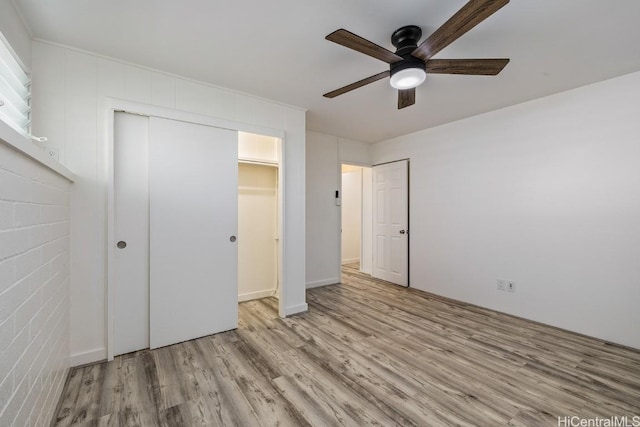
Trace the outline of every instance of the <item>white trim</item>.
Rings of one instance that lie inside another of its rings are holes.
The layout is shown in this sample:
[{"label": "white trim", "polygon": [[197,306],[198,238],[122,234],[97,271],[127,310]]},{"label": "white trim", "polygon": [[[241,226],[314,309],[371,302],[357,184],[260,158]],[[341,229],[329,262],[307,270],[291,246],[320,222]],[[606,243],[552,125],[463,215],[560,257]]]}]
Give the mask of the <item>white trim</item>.
[{"label": "white trim", "polygon": [[[114,311],[113,306],[115,299],[113,282],[115,278],[114,260],[115,256],[115,246],[114,175],[114,117],[116,111],[123,111],[129,113],[152,117],[156,117],[232,130],[240,132],[246,132],[279,138],[278,148],[280,164],[279,170],[279,230],[280,236],[279,265],[280,277],[279,298],[279,315],[282,317],[302,311],[306,311],[306,303],[304,310],[296,311],[300,306],[291,310],[286,307],[286,291],[287,281],[284,275],[286,260],[283,255],[285,243],[285,190],[284,186],[285,174],[284,154],[285,132],[281,130],[186,112],[129,101],[107,97],[102,100],[105,116],[107,137],[106,151],[98,161],[104,165],[105,178],[103,182],[107,182],[107,226],[106,245],[107,273],[106,291],[107,297],[106,319],[107,327],[107,360],[113,360],[114,356],[113,344],[114,340]],[[102,216],[105,209],[100,209]]]},{"label": "white trim", "polygon": [[258,299],[265,298],[273,296],[276,290],[274,287],[274,289],[252,292],[241,294],[238,295],[238,302],[243,302]]},{"label": "white trim", "polygon": [[359,167],[362,168],[371,168],[372,166],[370,163],[353,161],[347,160],[349,161],[341,161],[340,159],[340,164],[339,162],[341,172],[342,172],[342,168],[341,170],[342,165],[353,166]]},{"label": "white trim", "polygon": [[7,124],[1,121],[0,122],[0,140],[14,149],[31,158],[65,178],[71,182],[75,182],[75,176],[70,170],[50,157],[37,146]]},{"label": "white trim", "polygon": [[278,138],[284,138],[284,131],[257,125],[253,125],[241,122],[177,110],[113,98],[106,98],[107,104],[107,114],[110,111],[123,111],[129,113],[152,117],[156,117],[215,127],[225,129],[235,130],[234,131],[251,133]]},{"label": "white trim", "polygon": [[91,363],[100,362],[106,360],[107,352],[105,348],[100,348],[81,353],[72,354],[69,359],[70,367],[74,367],[83,365]]},{"label": "white trim", "polygon": [[279,316],[284,319],[287,315],[286,310],[286,302],[287,298],[284,285],[286,281],[285,276],[285,267],[287,260],[284,258],[286,241],[285,237],[286,233],[285,226],[285,201],[286,197],[285,190],[285,173],[284,154],[285,144],[284,131],[282,131],[283,134],[277,142],[277,155],[279,166],[277,171],[278,183],[277,195],[278,199],[278,239],[277,266],[278,272],[277,279],[279,306]]},{"label": "white trim", "polygon": [[286,312],[286,316],[288,316],[308,311],[308,305],[309,304],[306,303],[295,306],[287,307]]},{"label": "white trim", "polygon": [[355,262],[360,262],[360,258],[358,256],[357,258],[353,258],[343,259],[342,261],[342,265],[346,264],[357,263]]},{"label": "white trim", "polygon": [[[114,190],[115,186],[114,175],[114,133],[115,113],[114,109],[110,106],[110,100],[105,100],[107,142],[104,154],[104,171],[107,184],[107,216],[106,220],[107,230],[106,238],[107,274],[107,280],[105,284],[106,300],[106,315],[107,335],[106,339],[107,353],[107,360],[111,361],[114,357],[114,307],[115,295],[113,283],[115,276],[115,269],[114,265],[115,255],[115,225]],[[105,209],[103,208],[98,210],[103,214]]]},{"label": "white trim", "polygon": [[325,279],[312,282],[307,282],[306,285],[306,289],[309,289],[323,286],[330,285],[339,284],[341,279],[337,278],[331,278],[329,279]]}]

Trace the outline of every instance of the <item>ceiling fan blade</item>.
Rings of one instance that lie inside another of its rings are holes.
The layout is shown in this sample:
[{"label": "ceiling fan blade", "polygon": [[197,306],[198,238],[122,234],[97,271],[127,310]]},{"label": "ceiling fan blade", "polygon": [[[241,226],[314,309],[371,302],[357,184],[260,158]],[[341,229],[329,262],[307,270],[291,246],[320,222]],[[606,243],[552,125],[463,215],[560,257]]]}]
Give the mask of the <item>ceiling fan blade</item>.
[{"label": "ceiling fan blade", "polygon": [[504,67],[509,63],[509,59],[433,59],[426,62],[426,72],[436,74],[453,74],[476,75],[484,75],[491,76],[496,75],[501,72]]},{"label": "ceiling fan blade", "polygon": [[415,95],[416,91],[415,88],[410,88],[412,89],[398,90],[398,110],[415,104]]},{"label": "ceiling fan blade", "polygon": [[510,2],[508,0],[471,0],[433,33],[411,53],[412,56],[427,61],[440,51],[501,8]]},{"label": "ceiling fan blade", "polygon": [[330,34],[325,37],[328,40],[380,60],[390,64],[403,60],[403,58],[390,51],[363,38],[344,29],[339,29]]},{"label": "ceiling fan blade", "polygon": [[325,94],[322,96],[329,98],[333,98],[353,90],[390,76],[390,71],[385,71],[378,74],[369,77],[354,83],[348,85]]}]

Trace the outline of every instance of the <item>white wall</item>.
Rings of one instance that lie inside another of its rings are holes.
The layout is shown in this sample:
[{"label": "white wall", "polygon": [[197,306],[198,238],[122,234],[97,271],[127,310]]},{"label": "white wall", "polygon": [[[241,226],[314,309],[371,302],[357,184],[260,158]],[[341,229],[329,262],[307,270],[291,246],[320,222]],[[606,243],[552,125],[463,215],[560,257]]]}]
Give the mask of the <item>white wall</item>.
[{"label": "white wall", "polygon": [[288,314],[306,310],[304,281],[305,275],[304,249],[305,245],[304,199],[305,181],[305,111],[299,109],[105,58],[41,42],[34,42],[32,63],[33,85],[33,129],[35,134],[49,137],[48,145],[59,148],[61,161],[78,176],[73,191],[72,223],[71,338],[72,364],[82,364],[106,358],[105,292],[106,278],[106,186],[107,119],[105,96],[185,111],[285,132],[284,154],[285,162],[285,207],[284,254],[288,261],[284,275],[290,285],[283,296]]},{"label": "white wall", "polygon": [[343,165],[341,186],[342,190],[341,219],[341,227],[342,231],[341,236],[341,262],[344,264],[360,262],[362,219],[362,168],[359,167],[349,166],[347,172]]},{"label": "white wall", "polygon": [[307,145],[306,166],[307,170],[306,203],[306,261],[307,269],[306,280],[307,288],[338,283],[340,282],[340,247],[341,243],[340,234],[340,208],[335,203],[335,193],[340,187],[341,164],[346,163],[367,166],[371,166],[371,144],[348,140],[315,132],[307,131]]},{"label": "white wall", "polygon": [[277,242],[274,238],[277,234],[277,175],[278,171],[277,167],[240,163],[238,168],[238,285],[239,301],[243,301],[271,296],[276,289],[277,277]]},{"label": "white wall", "polygon": [[4,37],[20,60],[28,73],[31,64],[31,37],[28,30],[10,0],[2,0],[0,3],[0,32]]},{"label": "white wall", "polygon": [[[427,291],[630,346],[640,348],[640,266],[640,142],[640,72],[620,77],[380,143],[374,146],[374,162],[381,162],[410,157],[411,286]],[[496,290],[496,279],[516,280],[515,294]]]},{"label": "white wall", "polygon": [[[69,278],[70,182],[55,172],[10,147],[0,140],[0,425],[32,426],[49,424],[66,378],[69,362]],[[0,127],[7,127],[3,122]]]},{"label": "white wall", "polygon": [[341,163],[346,163],[354,165],[367,166],[372,166],[372,148],[371,144],[363,142],[350,140],[342,138],[337,138],[338,142],[338,156]]},{"label": "white wall", "polygon": [[313,132],[307,132],[306,167],[306,288],[340,283],[340,210],[335,201],[335,191],[339,189],[339,174],[338,143],[337,138]]}]

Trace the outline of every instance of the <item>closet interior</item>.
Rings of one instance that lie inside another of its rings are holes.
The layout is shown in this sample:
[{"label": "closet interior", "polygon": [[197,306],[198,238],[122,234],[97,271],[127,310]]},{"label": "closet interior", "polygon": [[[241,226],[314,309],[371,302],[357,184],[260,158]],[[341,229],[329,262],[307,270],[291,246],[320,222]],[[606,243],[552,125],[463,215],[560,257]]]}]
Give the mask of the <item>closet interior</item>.
[{"label": "closet interior", "polygon": [[279,179],[279,138],[239,132],[238,139],[238,302],[270,297],[279,298],[279,263],[278,259],[279,245],[278,185]]}]

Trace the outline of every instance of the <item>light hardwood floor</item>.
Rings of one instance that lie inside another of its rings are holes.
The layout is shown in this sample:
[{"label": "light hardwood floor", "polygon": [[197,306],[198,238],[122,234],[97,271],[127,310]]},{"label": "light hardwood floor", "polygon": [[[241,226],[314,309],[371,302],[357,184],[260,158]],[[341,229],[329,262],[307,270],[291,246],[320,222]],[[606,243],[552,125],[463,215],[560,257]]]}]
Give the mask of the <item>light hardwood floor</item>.
[{"label": "light hardwood floor", "polygon": [[95,426],[258,426],[408,425],[417,426],[461,425],[482,426],[558,426],[558,416],[603,417],[640,415],[640,352],[409,289],[374,280],[346,266],[342,284],[307,291],[310,312],[285,319],[277,318],[276,300],[270,299],[241,303],[239,329],[152,351],[142,351],[118,357],[112,362],[72,369],[69,375],[53,425]]}]

